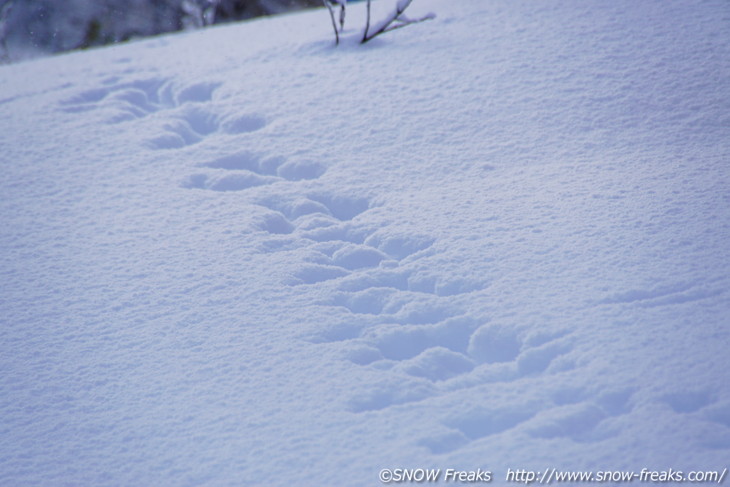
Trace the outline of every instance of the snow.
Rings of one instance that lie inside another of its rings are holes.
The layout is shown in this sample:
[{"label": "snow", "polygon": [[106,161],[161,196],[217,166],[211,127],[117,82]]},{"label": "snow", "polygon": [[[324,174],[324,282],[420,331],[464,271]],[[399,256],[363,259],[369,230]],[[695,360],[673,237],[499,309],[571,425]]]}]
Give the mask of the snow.
[{"label": "snow", "polygon": [[[562,2],[417,0],[406,13],[416,19],[433,10],[437,18],[359,44],[365,5],[352,3],[340,45],[337,49],[324,9],[174,35],[0,67],[0,215],[0,322],[0,485],[377,485],[381,468],[425,467],[492,470],[495,485],[503,485],[507,469],[724,470],[730,448],[730,313],[729,288],[730,14],[724,1]],[[375,19],[392,8],[389,2],[374,2]]]}]

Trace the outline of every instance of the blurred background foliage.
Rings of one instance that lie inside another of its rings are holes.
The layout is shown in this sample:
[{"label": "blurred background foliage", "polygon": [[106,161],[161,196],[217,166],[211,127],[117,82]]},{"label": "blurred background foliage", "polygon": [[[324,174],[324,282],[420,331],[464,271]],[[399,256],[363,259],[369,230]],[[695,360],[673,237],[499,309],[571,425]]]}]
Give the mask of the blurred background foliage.
[{"label": "blurred background foliage", "polygon": [[92,47],[169,32],[281,13],[309,7],[322,6],[321,0],[0,0],[0,61],[13,61],[45,54]]}]

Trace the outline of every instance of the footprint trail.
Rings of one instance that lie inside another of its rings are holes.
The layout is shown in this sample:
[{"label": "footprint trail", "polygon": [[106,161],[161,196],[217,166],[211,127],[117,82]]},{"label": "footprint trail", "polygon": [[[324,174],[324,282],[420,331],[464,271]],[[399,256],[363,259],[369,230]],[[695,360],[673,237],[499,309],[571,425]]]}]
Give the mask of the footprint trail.
[{"label": "footprint trail", "polygon": [[152,117],[157,121],[159,134],[148,138],[147,147],[159,150],[177,149],[196,144],[211,136],[244,134],[262,129],[267,125],[267,119],[256,114],[246,114],[234,116],[223,116],[211,107],[215,93],[223,83],[215,81],[194,83],[189,85],[181,85],[171,78],[159,77],[128,81],[122,80],[118,77],[112,77],[101,82],[102,86],[86,90],[63,100],[59,104],[59,111],[72,114],[101,109],[110,114],[106,119],[106,123],[114,125]]},{"label": "footprint trail", "polygon": [[[270,186],[264,197],[259,190],[246,200],[263,210],[255,229],[268,235],[260,249],[264,253],[297,249],[299,258],[284,285],[318,296],[315,305],[330,309],[345,320],[326,324],[305,337],[310,343],[339,349],[343,359],[367,370],[377,378],[343,401],[343,407],[353,414],[374,413],[425,401],[448,399],[453,392],[471,388],[477,390],[491,384],[538,380],[543,375],[563,373],[574,367],[570,357],[574,345],[569,334],[527,335],[525,329],[512,322],[495,322],[467,313],[468,303],[477,303],[490,284],[477,276],[457,276],[432,264],[444,251],[434,236],[404,232],[395,224],[378,221],[375,202],[369,197],[318,189],[317,180],[326,174],[326,165],[316,161],[240,148],[194,166],[179,185],[187,190],[246,195],[255,188]],[[148,138],[147,149],[175,151],[211,138],[261,131],[269,121],[256,113],[225,117],[215,110],[214,97],[222,83],[210,82],[180,86],[170,79],[154,78],[125,82],[111,77],[99,88],[83,91],[61,102],[59,109],[70,114],[102,108],[113,114],[106,122],[114,125],[153,117],[160,132]],[[519,428],[535,438],[568,438],[574,441],[594,441],[609,435],[611,419],[631,409],[631,392],[620,392],[605,397],[566,388],[555,391],[553,401],[546,406],[530,401],[505,406],[485,405],[442,416],[442,431],[418,442],[434,455],[451,452],[475,442]],[[707,415],[724,420],[724,409]],[[674,406],[688,401],[674,400]]]}]

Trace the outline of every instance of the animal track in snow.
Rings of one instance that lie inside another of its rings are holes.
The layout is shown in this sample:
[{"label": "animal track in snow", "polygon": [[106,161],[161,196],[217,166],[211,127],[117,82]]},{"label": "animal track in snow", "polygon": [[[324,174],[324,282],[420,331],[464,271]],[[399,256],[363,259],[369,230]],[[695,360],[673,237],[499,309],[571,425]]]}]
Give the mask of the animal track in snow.
[{"label": "animal track in snow", "polygon": [[180,108],[172,115],[170,120],[163,125],[165,133],[149,140],[149,146],[153,149],[173,149],[180,148],[200,142],[206,137],[216,133],[235,134],[254,131],[264,127],[267,123],[263,118],[251,115],[245,115],[232,120],[222,119],[203,105],[192,105]]},{"label": "animal track in snow", "polygon": [[[309,247],[313,255],[302,263],[302,267],[294,272],[290,285],[303,284],[312,284],[343,276],[355,270],[378,265],[382,261],[388,259],[388,256],[363,243],[369,233],[367,229],[352,224],[351,220],[369,208],[369,201],[361,198],[316,194],[290,199],[275,197],[268,197],[259,201],[259,205],[270,211],[258,227],[273,234],[293,233],[295,238]],[[308,163],[299,167],[286,164],[278,168],[278,174],[294,179],[301,177],[317,177],[324,172],[324,168]],[[273,250],[267,245],[268,252]],[[279,231],[286,227],[286,232]],[[341,270],[335,272],[334,267]],[[276,226],[270,223],[277,222]]]},{"label": "animal track in snow", "polygon": [[[410,236],[382,237],[366,226],[356,225],[353,220],[372,206],[367,199],[329,194],[313,194],[293,200],[283,200],[279,198],[266,198],[259,203],[271,211],[270,219],[282,222],[277,228],[284,226],[303,240],[312,242],[310,248],[316,252],[316,257],[303,264],[301,268],[293,273],[292,285],[317,283],[339,277],[352,276],[347,282],[343,281],[341,292],[354,293],[377,287],[391,287],[395,289],[419,291],[425,286],[415,275],[409,280],[410,272],[394,271],[389,269],[397,268],[404,259],[431,246],[434,240],[420,236]],[[430,289],[432,294],[456,294],[462,289],[470,287],[463,281],[444,282],[437,290]],[[270,225],[262,223],[261,228],[274,233],[282,233],[271,229]],[[333,272],[334,267],[342,271]],[[375,269],[375,273],[366,273]]]},{"label": "animal track in snow", "polygon": [[443,454],[452,452],[473,442],[509,431],[528,421],[536,415],[539,409],[537,404],[518,404],[507,407],[501,406],[496,408],[482,407],[473,407],[466,411],[453,414],[442,422],[446,431],[436,435],[422,439],[419,443],[434,454]]},{"label": "animal track in snow", "polygon": [[[206,189],[217,191],[241,191],[252,187],[271,184],[280,181],[295,181],[318,178],[325,170],[324,166],[308,161],[288,161],[282,157],[268,157],[252,152],[245,151],[216,159],[200,166],[209,170],[191,175],[182,184],[184,188]],[[273,233],[289,233],[280,230],[292,226],[284,216],[271,217],[265,227]],[[280,223],[276,223],[277,217]]]},{"label": "animal track in snow", "polygon": [[[335,307],[346,312],[347,320],[323,328],[308,337],[311,342],[336,344],[350,362],[383,374],[382,382],[346,401],[352,412],[372,411],[423,400],[460,388],[498,381],[510,381],[569,368],[558,359],[571,351],[570,343],[559,334],[524,337],[520,329],[510,324],[491,324],[464,315],[459,303],[463,297],[483,289],[489,284],[484,280],[443,275],[426,265],[423,259],[437,254],[435,239],[424,235],[406,234],[392,227],[375,227],[366,216],[375,207],[369,199],[331,193],[309,193],[296,197],[268,196],[257,202],[268,211],[260,220],[258,229],[269,233],[280,249],[295,248],[305,256],[287,284],[294,286],[324,286],[325,296],[318,304]],[[218,171],[216,176],[201,174],[190,187],[213,189],[231,173],[253,177],[258,185],[304,176],[318,177],[324,170],[314,166],[283,172],[284,160],[260,158],[248,152],[206,163],[208,169]],[[499,428],[494,425],[483,428],[485,435]],[[274,251],[276,246],[267,244],[266,252]]]},{"label": "animal track in snow", "polygon": [[[488,283],[482,280],[439,275],[420,260],[437,253],[434,239],[423,235],[407,235],[389,228],[373,228],[357,218],[369,211],[371,205],[367,200],[319,195],[294,200],[268,199],[260,203],[271,211],[270,218],[260,228],[274,234],[285,233],[305,244],[310,254],[294,273],[289,285],[326,286],[328,295],[319,304],[345,309],[352,322],[324,328],[309,339],[316,343],[335,343],[343,349],[345,359],[383,374],[384,382],[346,401],[352,412],[372,411],[423,400],[458,389],[490,382],[507,382],[542,374],[559,372],[571,368],[570,361],[561,359],[573,349],[562,333],[525,336],[519,328],[511,324],[486,323],[463,314],[459,302],[471,293],[484,289]],[[456,445],[470,440],[457,430],[449,434]],[[485,435],[498,427],[484,426]]]},{"label": "animal track in snow", "polygon": [[[571,369],[571,342],[560,333],[527,335],[512,323],[491,323],[465,315],[461,307],[463,300],[489,285],[485,280],[441,274],[428,265],[426,259],[439,253],[433,237],[403,233],[392,226],[379,227],[371,223],[374,206],[369,199],[333,193],[309,193],[296,197],[268,196],[257,202],[268,211],[259,222],[259,229],[269,233],[280,249],[295,248],[304,256],[287,284],[294,286],[319,287],[325,296],[316,304],[338,308],[347,317],[336,323],[324,326],[307,338],[314,343],[334,345],[342,349],[344,358],[378,373],[383,379],[345,401],[349,410],[358,414],[425,400],[460,389],[492,382],[508,382]],[[537,414],[535,408],[488,423],[479,415],[454,420],[446,442],[454,448],[480,437],[511,428]],[[285,178],[280,161],[255,158],[248,155],[216,160],[206,165],[209,169],[255,174],[265,184],[270,181],[264,178]],[[440,440],[430,443],[434,452],[447,450]],[[201,188],[216,180],[199,175]],[[477,434],[471,428],[472,424],[480,425]],[[273,251],[277,248],[270,244],[265,251]]]},{"label": "animal track in snow", "polygon": [[[364,412],[424,399],[439,393],[437,385],[466,374],[491,358],[482,356],[490,351],[477,340],[470,351],[470,340],[481,323],[463,315],[458,305],[451,302],[454,298],[484,289],[487,284],[481,280],[440,275],[424,266],[420,259],[434,254],[435,239],[422,235],[409,235],[387,227],[374,227],[358,217],[372,210],[372,203],[366,199],[329,193],[321,193],[293,198],[268,197],[258,202],[271,212],[262,219],[259,228],[277,238],[284,234],[289,241],[298,240],[297,249],[307,248],[308,254],[287,284],[294,286],[327,286],[329,298],[325,297],[319,304],[345,309],[354,323],[324,328],[309,339],[316,343],[338,343],[347,350],[346,355],[353,363],[383,371],[399,389],[391,390],[382,384],[371,391],[366,391],[348,402],[351,411]],[[518,354],[525,370],[524,375],[547,368],[553,358],[562,352],[550,349],[539,355],[529,346],[522,350],[514,334],[514,351],[503,360],[513,362],[516,371]],[[246,168],[272,175],[274,170],[263,171],[260,165],[247,164]],[[404,387],[413,388],[410,394]]]},{"label": "animal track in snow", "polygon": [[112,113],[107,123],[116,124],[141,119],[162,111],[169,112],[169,119],[163,122],[163,133],[148,140],[148,146],[153,149],[173,149],[180,148],[200,142],[206,137],[217,133],[228,134],[239,134],[258,130],[266,126],[266,119],[253,113],[232,117],[222,117],[210,109],[207,105],[213,98],[213,94],[223,84],[219,82],[202,82],[180,87],[173,80],[166,78],[151,78],[126,82],[115,77],[102,81],[102,87],[89,89],[60,102],[60,110],[69,113],[78,113],[103,108]]},{"label": "animal track in snow", "polygon": [[[483,326],[476,320],[467,316],[440,316],[432,323],[387,321],[360,328],[355,338],[348,337],[348,350],[345,356],[355,364],[427,381],[433,385],[429,397],[456,390],[492,382],[510,382],[547,373],[558,373],[571,368],[559,358],[573,350],[570,344],[561,334],[534,336],[524,339],[510,327],[487,324]],[[380,402],[381,408],[394,405]]]},{"label": "animal track in snow", "polygon": [[111,78],[102,83],[103,87],[86,90],[65,100],[61,101],[61,110],[68,113],[75,113],[89,111],[102,107],[109,107],[118,112],[109,119],[109,123],[119,123],[145,117],[151,114],[162,110],[175,108],[191,102],[206,102],[211,100],[214,92],[221,84],[217,82],[204,82],[177,88],[169,78],[151,78],[126,82],[119,82],[118,78]]},{"label": "animal track in snow", "polygon": [[449,453],[465,446],[472,442],[520,428],[533,438],[546,439],[565,438],[575,442],[599,442],[616,434],[621,429],[617,422],[621,416],[630,413],[633,409],[634,388],[621,388],[607,391],[603,390],[596,394],[582,388],[573,389],[563,386],[552,394],[553,402],[536,401],[493,408],[477,406],[448,416],[442,421],[445,431],[421,440],[420,444],[435,454]]},{"label": "animal track in snow", "polygon": [[[393,362],[406,362],[419,356],[430,349],[439,350],[437,354],[426,360],[417,360],[413,363],[405,363],[403,368],[414,375],[425,377],[431,376],[418,372],[418,368],[439,360],[436,356],[449,357],[456,353],[462,357],[457,361],[464,365],[468,362],[471,370],[475,364],[465,355],[471,333],[477,325],[474,321],[466,317],[456,317],[447,319],[436,324],[426,325],[410,325],[386,324],[371,328],[361,335],[361,343],[367,348],[377,351],[377,354],[371,354],[368,361],[356,360],[357,355],[353,355],[353,361],[362,365],[367,365],[379,360],[385,360]],[[444,380],[439,377],[434,377],[434,380]],[[456,362],[447,358],[446,362]],[[457,368],[463,368],[460,364]]]},{"label": "animal track in snow", "polygon": [[330,265],[310,265],[301,267],[294,275],[297,283],[312,284],[342,277],[347,275],[347,271],[341,267]]},{"label": "animal track in snow", "polygon": [[481,290],[486,287],[486,283],[480,280],[448,277],[444,278],[427,271],[419,270],[407,265],[403,265],[402,261],[393,259],[384,261],[385,266],[353,274],[342,280],[339,289],[342,293],[354,296],[369,289],[378,288],[390,289],[415,296],[420,295],[425,296],[429,295],[441,297],[449,297]]},{"label": "animal track in snow", "polygon": [[686,390],[667,394],[661,397],[660,401],[666,404],[675,414],[686,416],[709,423],[709,427],[699,441],[702,446],[711,449],[730,449],[730,401],[716,401],[714,392],[709,389],[697,389],[693,390]]},{"label": "animal track in snow", "polygon": [[615,390],[602,391],[594,396],[587,392],[581,391],[571,391],[576,395],[573,400],[569,400],[564,391],[560,391],[554,395],[555,407],[543,411],[535,421],[529,430],[529,434],[536,438],[553,438],[564,437],[576,442],[594,442],[603,440],[616,434],[617,429],[611,420],[629,413],[633,410],[632,398],[635,391],[631,388],[620,388]]},{"label": "animal track in snow", "polygon": [[[554,359],[571,350],[567,342],[553,341],[538,346],[522,342],[517,335],[506,328],[487,325],[480,327],[477,321],[465,316],[444,319],[430,325],[392,325],[386,330],[378,330],[376,334],[364,335],[360,337],[379,351],[382,358],[402,362],[395,368],[411,375],[423,377],[433,381],[442,381],[466,374],[483,365],[488,369],[494,365],[496,372],[475,378],[475,384],[467,381],[455,387],[466,387],[489,381],[510,381],[545,372]],[[444,370],[436,370],[435,364],[442,364]]]},{"label": "animal track in snow", "polygon": [[199,142],[205,137],[219,130],[220,124],[216,116],[206,109],[198,106],[191,106],[189,107],[184,107],[180,113],[170,121],[165,123],[163,127],[166,133],[157,137],[150,139],[149,144],[151,148],[158,149],[168,149],[179,148]]},{"label": "animal track in snow", "polygon": [[[268,198],[260,201],[261,205],[273,211],[279,212],[292,222],[301,218],[316,216],[328,218],[341,222],[349,221],[370,208],[370,202],[367,198],[316,193],[296,199],[285,200],[275,197]],[[313,179],[320,176],[324,171],[324,167],[313,165],[309,175],[298,179]],[[308,218],[296,225],[305,225]],[[300,169],[292,172],[301,173]]]},{"label": "animal track in snow", "polygon": [[711,395],[709,391],[705,390],[696,390],[694,391],[684,391],[677,393],[668,394],[662,397],[662,400],[675,412],[681,414],[686,414],[693,413],[707,406],[711,403]]}]

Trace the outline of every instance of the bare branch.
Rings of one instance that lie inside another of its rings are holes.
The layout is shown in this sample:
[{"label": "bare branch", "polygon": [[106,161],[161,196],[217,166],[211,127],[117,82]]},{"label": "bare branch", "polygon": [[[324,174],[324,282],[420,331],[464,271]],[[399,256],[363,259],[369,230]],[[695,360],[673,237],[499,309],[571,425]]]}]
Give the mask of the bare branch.
[{"label": "bare branch", "polygon": [[[329,12],[331,18],[332,24],[336,39],[336,45],[340,44],[339,43],[339,32],[337,26],[333,9],[331,5],[328,0],[323,0],[324,5],[326,6]],[[344,17],[341,16],[341,21],[344,22]]]},{"label": "bare branch", "polygon": [[345,17],[346,13],[346,5],[347,1],[346,0],[342,0],[340,3],[340,19],[339,17],[340,23],[340,31],[344,30]]},{"label": "bare branch", "polygon": [[392,25],[382,32],[389,32],[406,26],[411,24],[418,23],[434,19],[435,15],[433,13],[429,13],[423,17],[416,19],[406,19],[402,18],[396,19],[401,23],[395,24],[397,25]]},{"label": "bare branch", "polygon": [[411,24],[426,21],[434,18],[434,14],[429,14],[421,18],[415,19],[408,18],[402,15],[405,10],[409,7],[413,0],[399,0],[393,12],[376,26],[372,35],[369,31],[370,27],[370,0],[368,0],[367,22],[361,43],[365,43],[379,35]]},{"label": "bare branch", "polygon": [[370,27],[371,13],[371,0],[367,0],[367,9],[366,24],[362,41],[360,42],[362,43],[366,42],[368,33]]}]

